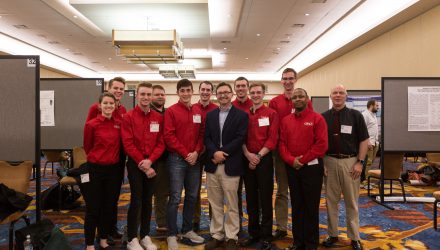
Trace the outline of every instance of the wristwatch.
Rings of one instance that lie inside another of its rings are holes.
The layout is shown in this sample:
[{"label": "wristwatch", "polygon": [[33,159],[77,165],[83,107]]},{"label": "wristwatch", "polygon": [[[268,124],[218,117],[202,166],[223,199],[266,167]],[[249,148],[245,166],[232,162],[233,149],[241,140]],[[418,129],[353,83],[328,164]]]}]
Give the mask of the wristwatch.
[{"label": "wristwatch", "polygon": [[363,166],[365,162],[365,160],[358,159],[357,162],[360,162]]},{"label": "wristwatch", "polygon": [[256,156],[260,159],[263,157],[260,153],[257,153]]}]

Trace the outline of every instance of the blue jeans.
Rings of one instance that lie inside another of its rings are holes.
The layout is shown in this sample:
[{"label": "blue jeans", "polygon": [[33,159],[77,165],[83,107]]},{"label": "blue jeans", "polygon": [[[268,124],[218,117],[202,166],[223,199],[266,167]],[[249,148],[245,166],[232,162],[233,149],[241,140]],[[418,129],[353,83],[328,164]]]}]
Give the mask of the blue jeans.
[{"label": "blue jeans", "polygon": [[167,160],[167,164],[169,168],[170,182],[170,196],[167,208],[167,220],[169,233],[169,236],[176,236],[178,232],[177,223],[177,217],[178,207],[180,203],[183,188],[185,188],[185,195],[183,211],[183,220],[181,233],[185,233],[192,230],[192,223],[200,180],[200,164],[198,163],[194,166],[189,165],[181,156],[176,153],[170,153]]}]

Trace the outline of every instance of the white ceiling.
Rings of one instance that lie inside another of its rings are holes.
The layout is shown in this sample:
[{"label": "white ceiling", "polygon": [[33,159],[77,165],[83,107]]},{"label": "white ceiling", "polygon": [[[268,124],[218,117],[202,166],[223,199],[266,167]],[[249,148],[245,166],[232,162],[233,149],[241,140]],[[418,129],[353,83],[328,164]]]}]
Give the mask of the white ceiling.
[{"label": "white ceiling", "polygon": [[180,35],[185,48],[185,63],[195,65],[198,73],[216,73],[231,74],[261,73],[274,74],[365,1],[359,0],[164,0],[70,0],[1,0],[0,5],[0,33],[9,37],[26,43],[67,60],[96,74],[152,73],[157,75],[157,65],[150,66],[129,64],[115,54],[115,50],[112,46],[111,29],[145,30],[150,29],[176,29]]}]

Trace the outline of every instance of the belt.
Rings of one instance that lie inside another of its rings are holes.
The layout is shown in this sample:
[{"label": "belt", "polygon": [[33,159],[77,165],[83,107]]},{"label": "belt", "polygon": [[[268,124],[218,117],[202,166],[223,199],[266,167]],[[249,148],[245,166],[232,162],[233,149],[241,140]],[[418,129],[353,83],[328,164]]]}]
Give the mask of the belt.
[{"label": "belt", "polygon": [[345,154],[327,154],[328,156],[339,159],[343,159],[355,157],[357,156],[354,154],[347,154],[349,155]]}]

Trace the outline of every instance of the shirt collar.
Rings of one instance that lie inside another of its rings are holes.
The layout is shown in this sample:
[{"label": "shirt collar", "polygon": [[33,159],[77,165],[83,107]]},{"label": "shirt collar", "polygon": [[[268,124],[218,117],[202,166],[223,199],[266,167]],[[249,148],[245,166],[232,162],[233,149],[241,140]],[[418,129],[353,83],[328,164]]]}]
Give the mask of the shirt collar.
[{"label": "shirt collar", "polygon": [[250,107],[251,114],[252,112],[254,114],[263,110],[267,107],[263,104],[262,106],[261,106],[255,110],[254,111],[253,107],[254,106]]},{"label": "shirt collar", "polygon": [[294,116],[299,117],[303,117],[310,113],[311,111],[307,106],[302,112],[298,113],[294,112],[294,114],[293,112]]},{"label": "shirt collar", "polygon": [[145,115],[149,114],[151,110],[151,106],[150,109],[147,111],[149,112],[145,112],[138,106],[140,105],[136,105],[135,109],[136,111]]},{"label": "shirt collar", "polygon": [[223,112],[229,112],[233,105],[231,104],[228,105],[230,106],[224,109],[223,110],[221,106],[219,106],[220,111]]}]

